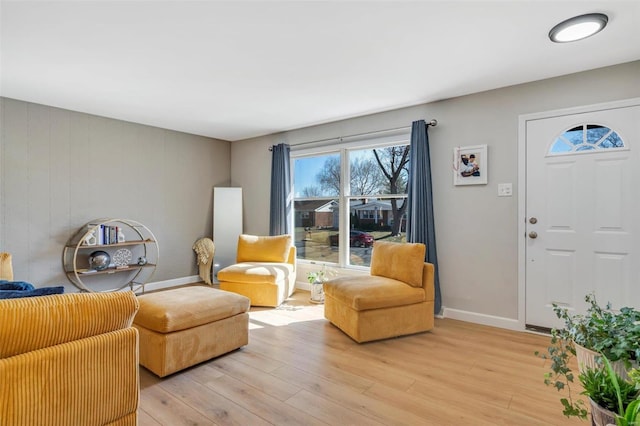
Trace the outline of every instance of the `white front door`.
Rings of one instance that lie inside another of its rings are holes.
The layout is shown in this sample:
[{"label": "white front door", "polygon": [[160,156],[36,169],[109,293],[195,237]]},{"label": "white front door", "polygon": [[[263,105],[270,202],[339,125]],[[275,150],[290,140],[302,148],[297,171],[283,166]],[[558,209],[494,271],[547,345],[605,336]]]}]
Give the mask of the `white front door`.
[{"label": "white front door", "polygon": [[551,309],[553,303],[565,306],[577,313],[585,313],[584,295],[593,291],[601,305],[611,302],[614,309],[626,306],[640,307],[640,129],[640,100],[627,105],[602,109],[595,108],[581,112],[526,120],[526,174],[525,261],[525,325],[550,328],[562,325]]}]

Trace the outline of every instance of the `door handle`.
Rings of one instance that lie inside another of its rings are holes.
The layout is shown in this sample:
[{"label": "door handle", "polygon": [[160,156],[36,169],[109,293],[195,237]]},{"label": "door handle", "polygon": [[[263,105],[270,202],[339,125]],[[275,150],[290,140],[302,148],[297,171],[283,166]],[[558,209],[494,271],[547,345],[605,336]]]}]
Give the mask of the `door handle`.
[{"label": "door handle", "polygon": [[535,217],[531,217],[529,220],[530,223],[532,224],[536,224],[537,222],[537,218]]},{"label": "door handle", "polygon": [[533,231],[532,230],[529,234],[529,238],[534,239],[536,239],[538,235],[537,232]]}]

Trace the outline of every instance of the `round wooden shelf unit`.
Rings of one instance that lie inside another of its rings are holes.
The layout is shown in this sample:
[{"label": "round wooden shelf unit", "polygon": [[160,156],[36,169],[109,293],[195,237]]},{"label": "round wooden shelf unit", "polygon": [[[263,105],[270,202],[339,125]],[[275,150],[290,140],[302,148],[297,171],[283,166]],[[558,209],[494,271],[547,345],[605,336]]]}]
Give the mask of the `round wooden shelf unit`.
[{"label": "round wooden shelf unit", "polygon": [[[69,240],[63,249],[63,267],[66,275],[70,282],[83,291],[90,292],[99,292],[118,291],[128,287],[133,291],[144,290],[144,286],[151,278],[157,266],[159,258],[159,249],[155,236],[147,227],[136,221],[127,219],[113,219],[99,219],[89,222],[80,228]],[[106,269],[99,270],[91,269],[89,258],[94,251],[106,251],[113,263],[114,254],[119,251],[131,260],[129,264],[118,264],[110,263]]]}]

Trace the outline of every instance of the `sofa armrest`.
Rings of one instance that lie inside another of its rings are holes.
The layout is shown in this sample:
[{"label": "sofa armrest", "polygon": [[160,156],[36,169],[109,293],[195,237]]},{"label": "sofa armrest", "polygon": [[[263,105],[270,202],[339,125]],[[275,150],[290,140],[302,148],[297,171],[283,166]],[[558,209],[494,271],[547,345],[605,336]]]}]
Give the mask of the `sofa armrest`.
[{"label": "sofa armrest", "polygon": [[425,301],[430,302],[435,300],[435,289],[434,278],[435,268],[433,264],[425,262],[423,268],[422,286],[425,291]]},{"label": "sofa armrest", "polygon": [[139,401],[138,348],[138,332],[134,327],[128,328],[28,352],[0,360],[0,425],[104,425],[133,414],[135,419]]},{"label": "sofa armrest", "polygon": [[0,359],[117,330],[130,327],[139,307],[138,301],[133,291],[108,293],[73,293],[47,296],[0,300]]}]

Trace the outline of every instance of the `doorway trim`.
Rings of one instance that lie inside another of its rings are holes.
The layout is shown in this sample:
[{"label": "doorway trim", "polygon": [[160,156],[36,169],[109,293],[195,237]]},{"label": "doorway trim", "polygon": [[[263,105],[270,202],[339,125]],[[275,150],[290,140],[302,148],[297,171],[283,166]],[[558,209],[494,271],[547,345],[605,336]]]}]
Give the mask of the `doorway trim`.
[{"label": "doorway trim", "polygon": [[621,100],[575,107],[566,108],[534,113],[519,115],[518,134],[518,229],[517,233],[518,239],[518,326],[520,330],[526,331],[526,208],[526,201],[527,197],[526,190],[526,136],[527,122],[536,120],[583,113],[601,111],[640,105],[640,97]]}]

